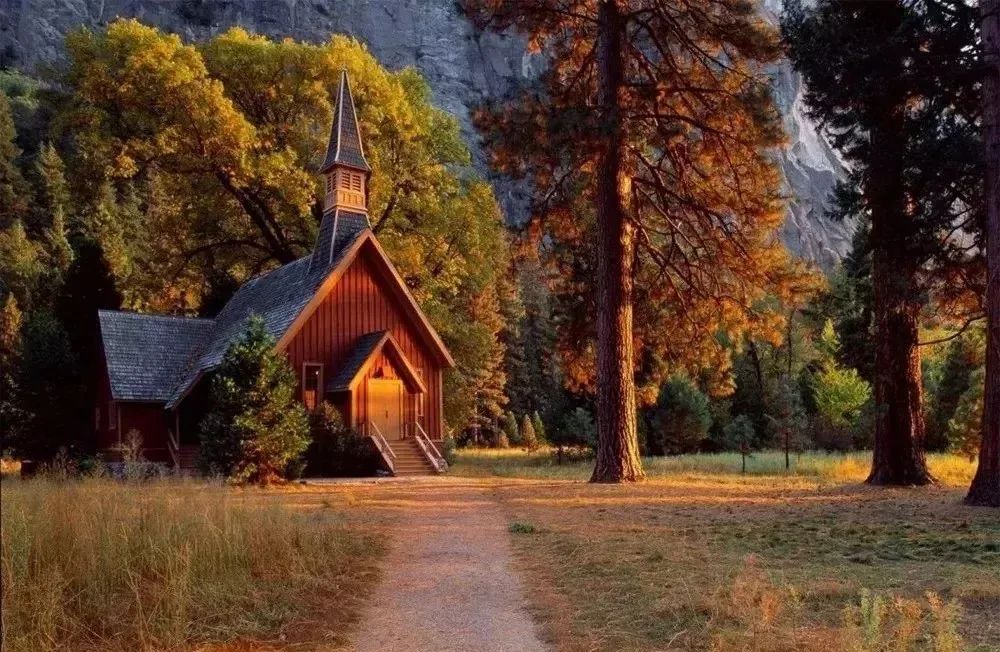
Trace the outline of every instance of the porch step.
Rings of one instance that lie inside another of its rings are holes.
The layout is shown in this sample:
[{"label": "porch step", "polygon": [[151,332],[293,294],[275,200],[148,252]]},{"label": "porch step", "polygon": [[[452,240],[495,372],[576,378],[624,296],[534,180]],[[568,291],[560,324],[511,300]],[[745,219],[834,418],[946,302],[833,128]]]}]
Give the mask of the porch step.
[{"label": "porch step", "polygon": [[185,471],[193,471],[197,469],[197,463],[200,446],[196,445],[181,445],[179,449],[178,461],[180,470]]},{"label": "porch step", "polygon": [[432,475],[436,472],[434,467],[423,453],[415,439],[396,440],[389,442],[390,446],[395,454],[394,467],[396,476]]}]

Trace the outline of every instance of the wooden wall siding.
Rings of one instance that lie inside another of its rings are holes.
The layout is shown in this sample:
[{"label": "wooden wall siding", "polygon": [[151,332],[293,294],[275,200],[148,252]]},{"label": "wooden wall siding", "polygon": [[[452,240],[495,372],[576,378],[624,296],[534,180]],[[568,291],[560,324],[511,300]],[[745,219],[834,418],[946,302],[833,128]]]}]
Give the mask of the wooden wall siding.
[{"label": "wooden wall siding", "polygon": [[139,403],[119,402],[121,438],[123,445],[127,444],[127,437],[130,430],[135,429],[141,433],[143,442],[143,454],[148,461],[168,463],[172,461],[168,448],[167,419],[171,417],[165,412],[161,403]]},{"label": "wooden wall siding", "polygon": [[[324,378],[329,379],[352,349],[357,338],[372,331],[389,330],[411,364],[418,369],[422,369],[427,390],[424,428],[433,440],[442,438],[441,416],[441,382],[432,353],[423,342],[411,318],[402,310],[384,274],[372,260],[373,252],[366,246],[348,268],[336,285],[289,343],[286,351],[299,376],[303,362],[319,362],[324,364]],[[366,416],[357,406],[365,406],[363,383],[359,383],[355,398],[355,426]],[[407,402],[407,422],[412,421],[415,405],[411,397]]]}]

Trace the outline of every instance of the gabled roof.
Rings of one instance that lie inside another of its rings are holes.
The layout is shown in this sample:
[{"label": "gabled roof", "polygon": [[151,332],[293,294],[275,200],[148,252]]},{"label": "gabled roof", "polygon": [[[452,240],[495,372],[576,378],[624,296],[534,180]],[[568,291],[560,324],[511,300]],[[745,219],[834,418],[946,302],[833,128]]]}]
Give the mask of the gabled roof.
[{"label": "gabled roof", "polygon": [[351,353],[344,361],[337,373],[327,384],[326,391],[332,392],[353,390],[358,381],[364,376],[380,352],[385,352],[397,365],[403,379],[411,391],[426,393],[426,388],[422,380],[396,341],[388,331],[382,330],[366,334],[357,339]]},{"label": "gabled roof", "polygon": [[419,332],[428,347],[442,366],[454,367],[454,360],[447,348],[419,306],[382,247],[370,229],[365,229],[343,252],[339,261],[323,281],[310,301],[306,304],[282,337],[278,339],[277,347],[282,350],[292,339],[298,331],[302,327],[360,252],[367,247],[374,255],[376,261],[390,279],[390,287]]},{"label": "gabled roof", "polygon": [[441,365],[452,367],[454,361],[441,339],[429,322],[370,229],[366,227],[336,247],[332,265],[318,273],[310,270],[311,256],[307,256],[253,279],[239,289],[216,318],[212,327],[192,357],[193,361],[185,370],[166,399],[167,408],[174,408],[194,386],[204,373],[219,365],[230,343],[243,333],[248,319],[254,314],[262,317],[267,331],[277,342],[276,349],[283,350],[333,288],[362,250],[367,247],[392,280],[390,286],[424,340]]},{"label": "gabled roof", "polygon": [[178,382],[183,378],[194,355],[203,345],[215,326],[213,320],[181,317],[158,316],[117,311],[99,310],[98,316],[101,335],[112,395],[115,400],[163,402],[169,398]]},{"label": "gabled roof", "polygon": [[[313,297],[331,269],[335,268],[350,244],[349,240],[341,243],[329,265],[317,269],[312,267],[312,255],[306,256],[255,278],[240,287],[214,320],[214,327],[195,356],[187,374],[180,378],[167,399],[167,408],[174,408],[204,373],[218,366],[230,344],[244,332],[248,319],[254,315],[261,317],[269,335],[277,341],[284,335],[291,324]],[[361,234],[353,232],[352,240]]]},{"label": "gabled roof", "polygon": [[341,74],[330,137],[325,158],[319,172],[325,173],[338,164],[371,173],[371,169],[365,157],[352,95],[346,70]]}]

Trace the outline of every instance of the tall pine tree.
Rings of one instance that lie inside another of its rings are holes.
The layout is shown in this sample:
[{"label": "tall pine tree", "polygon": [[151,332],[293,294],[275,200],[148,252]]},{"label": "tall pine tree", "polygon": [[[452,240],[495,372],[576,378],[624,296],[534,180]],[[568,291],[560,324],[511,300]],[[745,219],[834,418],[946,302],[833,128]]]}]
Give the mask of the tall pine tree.
[{"label": "tall pine tree", "polygon": [[1000,0],[980,0],[981,31],[985,68],[985,77],[983,85],[983,137],[986,154],[986,187],[988,262],[988,283],[986,293],[986,307],[988,323],[987,355],[981,442],[978,467],[966,500],[970,504],[1000,507]]},{"label": "tall pine tree", "polygon": [[949,281],[976,276],[975,249],[952,235],[977,230],[976,200],[980,191],[980,156],[975,144],[975,117],[978,112],[974,76],[969,72],[975,35],[974,11],[961,2],[822,0],[814,4],[794,0],[788,3],[782,23],[790,57],[806,81],[806,102],[813,117],[817,119],[852,166],[851,189],[856,192],[856,207],[870,223],[875,341],[874,390],[877,413],[873,462],[869,484],[925,484],[931,482],[923,449],[925,431],[918,332],[920,315],[929,293],[937,292],[942,305],[954,288],[967,289],[966,299],[979,290]]},{"label": "tall pine tree", "polygon": [[[750,309],[765,292],[787,296],[798,277],[789,271],[787,255],[774,234],[783,217],[778,173],[767,151],[780,145],[783,137],[763,66],[778,55],[776,36],[747,0],[652,1],[466,0],[463,4],[480,27],[520,30],[536,50],[544,49],[549,67],[537,84],[499,110],[478,115],[494,164],[507,174],[530,177],[539,192],[536,208],[552,240],[579,243],[581,276],[590,303],[596,349],[593,359],[599,439],[593,481],[618,482],[642,478],[636,428],[636,281],[649,282],[650,300],[674,328],[652,328],[638,344],[651,349],[669,347],[668,339],[698,338],[698,345],[672,351],[677,357],[710,356],[721,347],[709,342],[720,330],[740,334],[757,321],[775,328],[782,319],[772,314],[763,317]],[[585,352],[591,339],[587,336],[576,343]]]}]

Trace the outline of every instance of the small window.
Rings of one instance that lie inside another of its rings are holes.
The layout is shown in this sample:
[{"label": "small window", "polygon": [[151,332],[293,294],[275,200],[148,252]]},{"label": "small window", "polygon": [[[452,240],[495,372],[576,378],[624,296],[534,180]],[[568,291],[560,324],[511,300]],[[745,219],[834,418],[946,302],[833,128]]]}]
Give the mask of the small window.
[{"label": "small window", "polygon": [[339,171],[338,174],[340,187],[344,189],[350,189],[350,177],[349,173],[343,171]]},{"label": "small window", "polygon": [[116,406],[114,401],[109,401],[108,416],[108,426],[109,430],[116,430],[117,426],[116,411]]},{"label": "small window", "polygon": [[327,193],[332,193],[334,188],[333,175],[327,175],[326,180],[326,189]]},{"label": "small window", "polygon": [[305,363],[303,367],[303,393],[302,400],[307,410],[314,411],[318,406],[321,394],[323,370],[323,365],[316,363]]},{"label": "small window", "polygon": [[351,189],[356,192],[362,192],[362,175],[353,173],[351,175]]}]

